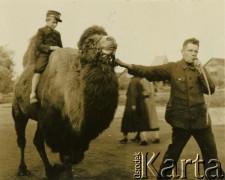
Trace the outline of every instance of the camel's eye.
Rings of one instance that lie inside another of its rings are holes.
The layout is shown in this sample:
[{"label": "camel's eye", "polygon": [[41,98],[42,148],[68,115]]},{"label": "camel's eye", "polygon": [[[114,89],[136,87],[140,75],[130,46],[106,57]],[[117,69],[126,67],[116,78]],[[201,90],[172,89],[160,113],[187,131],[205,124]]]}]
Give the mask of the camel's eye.
[{"label": "camel's eye", "polygon": [[87,46],[90,46],[94,44],[94,39],[89,38],[86,43]]}]

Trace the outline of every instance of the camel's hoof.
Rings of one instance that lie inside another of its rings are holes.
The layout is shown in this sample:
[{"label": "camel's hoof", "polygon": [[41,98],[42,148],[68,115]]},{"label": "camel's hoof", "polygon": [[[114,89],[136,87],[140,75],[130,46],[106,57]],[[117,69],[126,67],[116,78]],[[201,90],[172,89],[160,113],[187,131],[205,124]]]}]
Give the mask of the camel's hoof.
[{"label": "camel's hoof", "polygon": [[69,170],[64,170],[66,171],[61,172],[58,177],[60,180],[74,180],[73,172]]},{"label": "camel's hoof", "polygon": [[46,175],[50,180],[55,179],[53,180],[58,179],[59,175],[63,172],[65,171],[65,169],[63,165],[61,164],[56,164],[52,166],[47,169],[46,170]]},{"label": "camel's hoof", "polygon": [[28,176],[32,173],[28,170],[18,170],[17,175],[18,176]]},{"label": "camel's hoof", "polygon": [[65,167],[61,164],[54,164],[53,168],[52,166],[52,171],[55,172],[59,173],[65,171]]}]

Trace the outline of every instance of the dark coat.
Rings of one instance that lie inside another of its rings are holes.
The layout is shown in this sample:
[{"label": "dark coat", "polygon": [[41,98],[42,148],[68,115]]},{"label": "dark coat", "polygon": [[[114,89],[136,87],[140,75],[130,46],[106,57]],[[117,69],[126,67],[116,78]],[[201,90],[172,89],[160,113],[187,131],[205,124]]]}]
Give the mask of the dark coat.
[{"label": "dark coat", "polygon": [[52,50],[50,50],[50,46],[58,46],[62,48],[62,45],[61,36],[59,32],[46,26],[45,27],[38,29],[38,31],[36,37],[36,62],[34,72],[37,73],[42,74],[46,68],[48,63],[49,55],[51,54]]},{"label": "dark coat", "polygon": [[[168,64],[156,66],[147,66],[133,65],[131,70],[130,68],[128,72],[133,75],[146,78],[150,81],[160,81],[169,80],[171,84],[171,92],[169,101],[167,105],[165,117],[166,121],[173,127],[177,127],[185,129],[203,129],[211,126],[211,121],[209,116],[209,122],[207,122],[206,113],[206,105],[204,99],[204,93],[207,94],[209,93],[207,89],[206,83],[204,79],[203,74],[199,74],[199,72],[194,68],[189,67],[185,61],[181,60],[182,61],[168,63]],[[214,93],[215,89],[215,86],[208,74],[204,68],[207,77],[211,93]]]},{"label": "dark coat", "polygon": [[45,55],[49,55],[51,51],[50,50],[50,46],[56,46],[63,47],[62,45],[61,36],[59,32],[55,30],[50,28],[47,26],[46,26],[39,29],[38,30],[36,37],[36,42],[37,48],[36,55],[39,56],[41,54]]},{"label": "dark coat", "polygon": [[[130,81],[127,91],[127,97],[125,109],[122,121],[121,131],[125,133],[131,132],[142,131],[146,131],[153,130],[152,126],[150,125],[154,125],[154,130],[158,130],[158,127],[156,123],[151,123],[150,121],[150,117],[151,119],[149,112],[153,111],[148,109],[150,104],[149,105],[150,93],[150,89],[146,89],[149,87],[145,87],[145,83],[143,83],[144,79],[142,78],[137,77],[133,77]],[[132,106],[136,106],[136,111],[132,110]],[[156,122],[158,119],[155,118]],[[156,118],[155,114],[153,114]]]}]

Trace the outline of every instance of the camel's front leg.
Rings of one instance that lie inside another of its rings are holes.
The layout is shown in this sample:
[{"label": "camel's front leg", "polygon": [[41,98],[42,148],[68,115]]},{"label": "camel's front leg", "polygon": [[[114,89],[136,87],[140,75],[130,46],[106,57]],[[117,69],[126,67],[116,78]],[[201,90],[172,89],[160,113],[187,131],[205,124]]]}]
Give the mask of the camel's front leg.
[{"label": "camel's front leg", "polygon": [[56,165],[52,166],[49,161],[45,150],[44,139],[44,138],[40,130],[37,125],[37,127],[35,135],[33,142],[36,147],[43,162],[45,167],[46,176],[50,179],[54,179],[56,177],[63,171],[64,171],[64,167],[61,165]]},{"label": "camel's front leg", "polygon": [[65,171],[64,172],[60,174],[60,179],[65,180],[73,180],[74,178],[73,179],[72,164],[72,160],[70,155],[66,155],[62,153],[60,153],[60,158],[62,162],[65,169]]}]

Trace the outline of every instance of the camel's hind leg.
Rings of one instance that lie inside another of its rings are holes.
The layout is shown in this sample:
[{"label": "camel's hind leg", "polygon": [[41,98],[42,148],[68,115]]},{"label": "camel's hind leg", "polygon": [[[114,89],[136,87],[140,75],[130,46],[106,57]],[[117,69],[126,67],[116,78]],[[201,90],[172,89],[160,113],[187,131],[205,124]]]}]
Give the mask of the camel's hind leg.
[{"label": "camel's hind leg", "polygon": [[12,110],[12,114],[15,124],[15,128],[17,135],[17,143],[20,149],[21,154],[19,167],[18,170],[17,175],[19,176],[23,176],[30,175],[30,173],[27,169],[27,168],[24,157],[24,152],[26,144],[25,131],[26,126],[28,121],[28,119],[19,109],[14,106],[13,106]]}]

